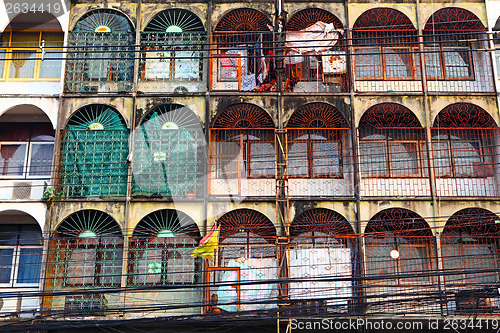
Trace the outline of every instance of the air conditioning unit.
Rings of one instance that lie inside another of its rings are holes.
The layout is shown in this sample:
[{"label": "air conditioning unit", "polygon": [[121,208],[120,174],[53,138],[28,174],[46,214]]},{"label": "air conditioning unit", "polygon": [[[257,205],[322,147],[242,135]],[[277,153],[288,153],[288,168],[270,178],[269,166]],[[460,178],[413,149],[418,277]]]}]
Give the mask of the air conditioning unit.
[{"label": "air conditioning unit", "polygon": [[38,310],[38,297],[30,297],[14,296],[10,297],[0,298],[0,316],[32,317]]},{"label": "air conditioning unit", "polygon": [[87,294],[83,295],[77,295],[67,296],[65,299],[65,310],[71,315],[103,315],[107,307],[106,305],[107,301],[104,295],[98,294]]},{"label": "air conditioning unit", "polygon": [[0,298],[0,316],[17,316],[18,312],[18,298],[16,297],[10,297],[8,298]]},{"label": "air conditioning unit", "polygon": [[32,183],[30,182],[14,182],[13,190],[12,195],[12,199],[17,200],[27,200],[31,198]]}]

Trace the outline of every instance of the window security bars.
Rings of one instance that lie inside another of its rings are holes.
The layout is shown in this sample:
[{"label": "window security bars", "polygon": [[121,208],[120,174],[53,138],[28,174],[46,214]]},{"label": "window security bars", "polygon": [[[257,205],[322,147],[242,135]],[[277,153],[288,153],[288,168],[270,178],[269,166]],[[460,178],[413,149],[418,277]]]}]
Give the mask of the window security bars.
[{"label": "window security bars", "polygon": [[103,33],[78,31],[80,32],[69,32],[68,45],[71,51],[68,54],[68,59],[66,68],[65,87],[65,91],[75,93],[89,92],[93,93],[120,92],[125,92],[130,90],[132,86],[134,61],[134,38],[131,33],[123,32],[113,32]]},{"label": "window security bars", "polygon": [[206,90],[206,83],[208,70],[208,66],[207,35],[203,32],[176,33],[144,32],[141,35],[141,56],[139,74],[139,90],[146,92],[173,92],[177,93],[198,92],[202,92]]}]

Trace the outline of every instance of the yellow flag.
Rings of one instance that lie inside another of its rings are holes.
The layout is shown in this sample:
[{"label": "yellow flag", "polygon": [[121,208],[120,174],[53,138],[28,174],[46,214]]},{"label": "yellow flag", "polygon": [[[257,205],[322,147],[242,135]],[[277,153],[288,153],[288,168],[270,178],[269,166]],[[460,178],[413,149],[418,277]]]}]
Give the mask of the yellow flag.
[{"label": "yellow flag", "polygon": [[202,239],[197,247],[192,251],[191,257],[196,258],[203,258],[208,259],[213,257],[218,245],[219,228],[214,225],[209,233]]}]

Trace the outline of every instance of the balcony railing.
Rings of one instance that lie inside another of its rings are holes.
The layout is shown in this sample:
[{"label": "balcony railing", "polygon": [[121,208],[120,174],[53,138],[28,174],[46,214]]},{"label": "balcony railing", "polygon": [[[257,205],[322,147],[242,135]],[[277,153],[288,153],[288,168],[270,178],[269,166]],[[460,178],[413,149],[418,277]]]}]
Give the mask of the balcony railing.
[{"label": "balcony railing", "polygon": [[206,33],[157,33],[143,32],[141,35],[141,48],[139,70],[139,77],[138,90],[145,92],[171,92],[178,93],[201,92],[206,91],[206,83],[208,71],[208,52],[207,37]]},{"label": "balcony railing", "polygon": [[66,68],[65,83],[65,91],[72,93],[83,93],[90,92],[94,93],[121,92],[125,92],[131,89],[133,81],[134,59],[134,36],[129,33],[105,33],[71,32],[68,38],[68,46],[71,51],[67,55],[68,59]]},{"label": "balcony railing", "polygon": [[[488,41],[484,33],[470,32],[456,35],[442,34],[417,36],[413,31],[386,31],[375,33],[371,30],[367,32],[357,31],[361,35],[353,39],[352,53],[349,57],[347,42],[341,40],[325,48],[324,44],[332,40],[303,41],[304,50],[297,53],[294,48],[276,44],[270,32],[215,32],[210,35],[203,33],[142,33],[139,47],[135,49],[133,36],[127,33],[95,33],[73,32],[69,34],[69,47],[65,90],[72,93],[91,92],[119,92],[131,90],[133,80],[137,80],[137,91],[148,92],[190,93],[206,91],[207,83],[211,91],[234,91],[249,92],[282,91],[296,93],[337,93],[348,92],[350,80],[355,92],[421,92],[425,89],[431,93],[446,92],[482,93],[494,91],[491,54],[485,51]],[[140,59],[137,79],[133,77],[134,55]],[[283,72],[276,71],[276,60],[284,60]],[[308,51],[315,42],[319,51]],[[282,87],[277,86],[277,78],[281,74]],[[275,57],[282,50],[283,58]],[[421,69],[421,57],[425,67]]]}]

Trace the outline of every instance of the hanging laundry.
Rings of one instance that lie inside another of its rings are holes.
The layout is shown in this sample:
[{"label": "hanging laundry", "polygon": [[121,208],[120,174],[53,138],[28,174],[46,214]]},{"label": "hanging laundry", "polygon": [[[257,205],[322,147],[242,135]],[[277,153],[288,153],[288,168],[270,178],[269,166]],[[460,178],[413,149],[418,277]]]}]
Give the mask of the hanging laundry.
[{"label": "hanging laundry", "polygon": [[334,25],[319,21],[309,27],[298,31],[290,31],[286,33],[286,41],[285,46],[287,49],[285,53],[288,57],[285,57],[285,64],[289,65],[299,63],[303,61],[302,55],[320,54],[331,49],[338,41],[339,37],[344,33],[344,29],[334,29]]}]

